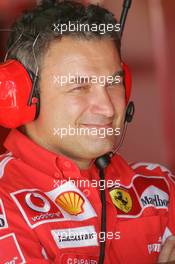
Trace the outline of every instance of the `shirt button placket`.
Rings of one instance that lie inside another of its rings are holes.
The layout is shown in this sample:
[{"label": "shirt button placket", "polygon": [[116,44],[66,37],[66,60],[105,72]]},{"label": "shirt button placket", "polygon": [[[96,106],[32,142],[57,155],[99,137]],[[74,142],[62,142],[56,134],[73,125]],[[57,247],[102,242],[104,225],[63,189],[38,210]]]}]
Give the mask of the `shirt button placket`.
[{"label": "shirt button placket", "polygon": [[65,161],[64,163],[64,167],[68,169],[71,168],[71,165],[69,161]]}]

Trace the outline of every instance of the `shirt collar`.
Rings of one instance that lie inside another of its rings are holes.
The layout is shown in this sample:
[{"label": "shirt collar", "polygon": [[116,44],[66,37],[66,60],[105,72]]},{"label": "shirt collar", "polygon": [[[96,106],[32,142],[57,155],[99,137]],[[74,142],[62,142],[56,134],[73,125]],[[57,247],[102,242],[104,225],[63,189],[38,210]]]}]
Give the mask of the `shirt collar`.
[{"label": "shirt collar", "polygon": [[[62,171],[66,177],[77,178],[79,178],[81,174],[79,169],[75,162],[68,158],[62,155],[59,155],[48,150],[44,148],[37,144],[24,134],[18,130],[16,129],[12,129],[6,139],[4,143],[4,147],[11,152],[12,152],[15,157],[20,159],[30,166],[37,169],[38,170],[49,175],[53,175],[56,172]],[[86,171],[86,176],[88,170],[84,170]]]},{"label": "shirt collar", "polygon": [[[40,171],[45,174],[49,175],[53,177],[59,178],[61,177],[69,179],[78,179],[82,177],[88,179],[96,178],[97,180],[99,177],[99,172],[96,167],[94,163],[88,169],[82,170],[79,169],[75,162],[63,155],[59,155],[44,148],[37,144],[24,134],[16,129],[12,129],[4,142],[4,146],[8,151],[12,152],[13,156],[20,159],[28,165]],[[110,172],[112,167],[114,167],[114,174],[120,178],[123,174],[128,175],[124,177],[128,183],[129,175],[133,176],[133,171],[123,159],[120,156],[116,155],[112,158],[111,165],[107,169],[108,172]],[[108,177],[112,173],[107,173]]]}]

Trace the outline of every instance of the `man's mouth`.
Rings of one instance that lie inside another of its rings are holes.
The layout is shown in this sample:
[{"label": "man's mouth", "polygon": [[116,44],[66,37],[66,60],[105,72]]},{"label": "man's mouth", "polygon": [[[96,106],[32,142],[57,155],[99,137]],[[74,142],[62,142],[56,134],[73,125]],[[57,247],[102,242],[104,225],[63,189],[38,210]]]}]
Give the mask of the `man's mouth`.
[{"label": "man's mouth", "polygon": [[98,129],[103,128],[112,128],[113,126],[112,125],[112,121],[111,123],[97,124],[88,124],[84,123],[86,124],[82,124],[80,125],[86,127],[90,128],[94,128]]}]

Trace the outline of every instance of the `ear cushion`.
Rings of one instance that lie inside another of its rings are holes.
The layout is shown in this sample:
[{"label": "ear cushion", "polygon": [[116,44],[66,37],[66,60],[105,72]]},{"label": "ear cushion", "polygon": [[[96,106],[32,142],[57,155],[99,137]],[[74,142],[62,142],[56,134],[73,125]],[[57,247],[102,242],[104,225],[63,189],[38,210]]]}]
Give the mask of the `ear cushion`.
[{"label": "ear cushion", "polygon": [[124,79],[125,91],[126,103],[127,105],[128,103],[130,98],[131,92],[131,88],[132,82],[131,73],[127,64],[123,63],[122,62],[122,67],[124,71],[124,76],[125,74]]},{"label": "ear cushion", "polygon": [[15,60],[8,60],[8,61],[0,65],[0,125],[9,128],[15,128],[25,124],[34,120],[36,113],[36,99],[34,104],[28,105],[28,101],[32,88],[32,81],[27,71],[23,65],[19,61]]}]

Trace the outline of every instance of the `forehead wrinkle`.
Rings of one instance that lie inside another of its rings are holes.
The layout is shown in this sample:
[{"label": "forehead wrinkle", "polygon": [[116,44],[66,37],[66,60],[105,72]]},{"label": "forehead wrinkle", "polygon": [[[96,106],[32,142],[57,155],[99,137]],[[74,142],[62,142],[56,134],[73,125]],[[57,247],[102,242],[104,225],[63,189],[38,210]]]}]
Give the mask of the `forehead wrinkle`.
[{"label": "forehead wrinkle", "polygon": [[[89,47],[88,45],[88,41],[87,43],[83,41],[80,45],[81,49],[80,50],[78,49],[79,45],[78,44],[80,40],[76,41],[72,41],[71,46],[70,43],[71,42],[63,41],[63,43],[61,39],[60,43],[56,43],[51,44],[50,48],[47,53],[45,57],[46,59],[45,64],[43,60],[42,70],[44,68],[52,67],[54,72],[54,68],[60,71],[61,74],[63,68],[68,69],[68,71],[70,67],[70,73],[74,67],[78,69],[77,71],[81,71],[85,69],[85,73],[87,71],[99,73],[103,71],[107,73],[111,72],[112,68],[111,67],[111,63],[116,65],[120,63],[118,60],[119,59],[115,60],[113,55],[114,51],[113,49],[109,50],[109,54],[102,54],[103,56],[102,57],[100,53],[96,52],[96,50],[92,49],[92,42]],[[68,48],[65,54],[65,47],[69,47]],[[112,63],[110,59],[109,61],[109,56],[112,60]],[[71,66],[67,65],[65,64],[72,64]],[[61,63],[58,63],[60,59]],[[53,53],[54,55],[54,61],[53,58]],[[115,65],[113,65],[114,69]],[[85,43],[85,45],[82,44]],[[59,47],[57,46],[60,45]]]}]

